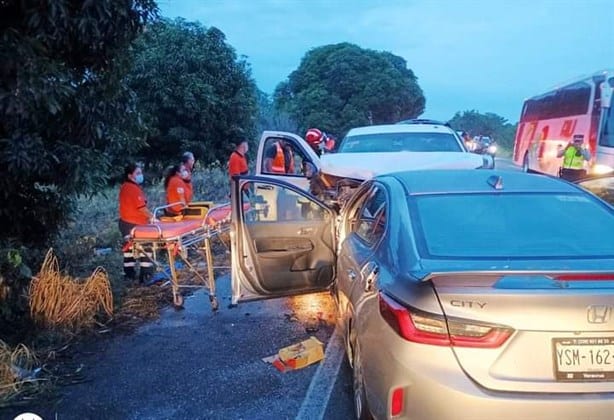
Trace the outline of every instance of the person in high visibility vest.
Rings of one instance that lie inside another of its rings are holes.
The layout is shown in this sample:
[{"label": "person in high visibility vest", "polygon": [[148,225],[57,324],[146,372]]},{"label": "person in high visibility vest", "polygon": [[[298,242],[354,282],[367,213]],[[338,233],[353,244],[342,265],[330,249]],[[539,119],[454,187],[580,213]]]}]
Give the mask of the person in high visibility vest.
[{"label": "person in high visibility vest", "polygon": [[294,174],[295,170],[292,146],[288,144],[282,139],[278,139],[270,146],[269,146],[265,152],[264,167],[264,172],[268,173],[285,174]]},{"label": "person in high visibility vest", "polygon": [[572,142],[568,143],[566,147],[559,146],[559,150],[557,152],[557,157],[563,157],[563,162],[560,171],[560,177],[569,181],[574,181],[582,178],[586,176],[587,172],[585,168],[585,162],[590,161],[591,155],[587,148],[583,146],[584,137],[581,133],[573,136]]}]

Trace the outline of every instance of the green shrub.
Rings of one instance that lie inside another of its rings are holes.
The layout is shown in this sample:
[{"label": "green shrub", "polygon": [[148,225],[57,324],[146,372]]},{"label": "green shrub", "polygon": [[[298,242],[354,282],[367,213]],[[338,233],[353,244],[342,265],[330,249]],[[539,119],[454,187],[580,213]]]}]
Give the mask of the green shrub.
[{"label": "green shrub", "polygon": [[18,248],[12,247],[10,243],[5,243],[0,246],[0,339],[7,341],[11,338],[28,330],[31,324],[29,316],[27,297],[27,291],[33,271],[29,268],[27,255],[29,254],[27,249],[22,247]]}]

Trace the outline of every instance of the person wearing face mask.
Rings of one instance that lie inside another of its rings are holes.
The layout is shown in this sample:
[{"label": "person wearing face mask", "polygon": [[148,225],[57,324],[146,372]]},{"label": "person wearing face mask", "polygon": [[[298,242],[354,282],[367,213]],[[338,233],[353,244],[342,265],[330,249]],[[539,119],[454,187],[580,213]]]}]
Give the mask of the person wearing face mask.
[{"label": "person wearing face mask", "polygon": [[192,197],[191,189],[187,187],[189,176],[188,170],[184,167],[180,165],[176,165],[169,168],[166,175],[164,183],[166,195],[167,204],[175,204],[165,209],[166,216],[176,216],[184,214],[186,208],[191,201]]},{"label": "person wearing face mask", "polygon": [[181,160],[180,170],[183,174],[184,169],[187,173],[186,177],[182,177],[185,184],[186,197],[189,197],[188,202],[192,200],[193,192],[192,173],[194,168],[195,160],[194,156],[192,152],[187,151],[183,153]]},{"label": "person wearing face mask", "polygon": [[[127,165],[124,171],[124,181],[120,188],[119,195],[119,228],[124,242],[122,247],[124,260],[123,264],[125,280],[133,281],[136,277],[136,263],[132,249],[130,238],[131,231],[134,226],[143,224],[147,224],[154,220],[154,216],[147,207],[147,198],[141,186],[143,182],[143,174],[141,166],[134,163]],[[140,277],[140,281],[143,282],[153,274],[153,264],[151,259],[152,255],[148,248],[145,255],[139,257]]]}]

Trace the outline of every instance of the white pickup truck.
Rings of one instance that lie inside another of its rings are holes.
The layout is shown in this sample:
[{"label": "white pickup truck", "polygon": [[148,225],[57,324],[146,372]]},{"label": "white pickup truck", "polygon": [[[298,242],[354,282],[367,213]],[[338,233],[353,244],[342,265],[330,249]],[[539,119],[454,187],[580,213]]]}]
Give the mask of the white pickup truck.
[{"label": "white pickup truck", "polygon": [[[341,142],[336,153],[330,153],[319,156],[304,139],[293,133],[277,131],[263,131],[258,147],[255,175],[274,178],[290,183],[310,192],[325,202],[343,201],[345,194],[365,180],[380,174],[413,168],[418,169],[494,168],[494,160],[489,156],[479,155],[468,152],[462,141],[454,131],[445,125],[429,124],[392,124],[356,128],[351,130]],[[267,162],[266,154],[272,155],[280,139],[291,149],[293,164],[293,168],[286,173],[273,172]]]}]

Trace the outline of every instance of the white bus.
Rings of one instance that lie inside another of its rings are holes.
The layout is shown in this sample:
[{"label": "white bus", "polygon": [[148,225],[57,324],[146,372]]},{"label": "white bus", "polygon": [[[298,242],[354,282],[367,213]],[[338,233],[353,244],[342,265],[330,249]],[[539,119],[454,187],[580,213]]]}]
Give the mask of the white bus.
[{"label": "white bus", "polygon": [[557,156],[557,147],[566,145],[575,134],[583,134],[592,157],[586,168],[589,174],[600,174],[614,171],[614,112],[611,106],[611,101],[614,84],[614,70],[604,70],[561,85],[544,93],[525,100],[517,129],[514,146],[514,161],[526,171],[533,171],[557,176],[563,159]]}]

